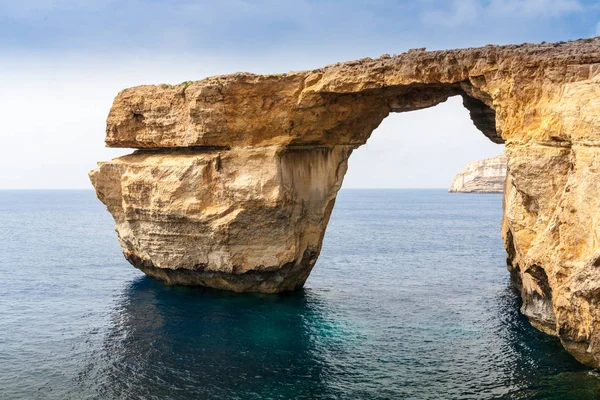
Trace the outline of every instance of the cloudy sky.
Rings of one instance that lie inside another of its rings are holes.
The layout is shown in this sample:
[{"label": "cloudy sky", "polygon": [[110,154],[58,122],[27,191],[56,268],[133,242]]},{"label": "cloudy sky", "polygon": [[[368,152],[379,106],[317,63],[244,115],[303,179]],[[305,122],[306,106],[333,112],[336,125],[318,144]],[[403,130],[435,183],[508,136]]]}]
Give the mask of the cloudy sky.
[{"label": "cloudy sky", "polygon": [[[513,43],[567,40],[600,35],[600,5],[595,1],[573,0],[367,0],[222,0],[218,1],[164,0],[0,0],[0,188],[91,188],[86,175],[98,160],[106,160],[128,151],[104,148],[104,121],[114,96],[121,88],[150,83],[178,83],[211,75],[243,71],[270,73],[315,68],[339,61],[398,53],[417,47],[439,49]],[[501,153],[502,147],[490,142],[474,128],[459,99],[454,98],[436,108],[389,116],[366,144],[353,154],[344,187],[447,187],[454,174],[469,161]]]}]

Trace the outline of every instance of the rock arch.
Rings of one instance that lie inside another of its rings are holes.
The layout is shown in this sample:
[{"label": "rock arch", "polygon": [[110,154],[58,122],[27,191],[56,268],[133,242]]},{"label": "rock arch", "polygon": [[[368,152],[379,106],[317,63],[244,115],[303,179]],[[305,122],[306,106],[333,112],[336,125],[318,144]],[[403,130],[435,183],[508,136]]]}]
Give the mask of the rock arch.
[{"label": "rock arch", "polygon": [[459,94],[475,125],[492,141],[505,144],[508,164],[502,231],[507,251],[508,268],[523,297],[523,311],[537,328],[559,337],[567,350],[582,362],[600,368],[600,100],[600,39],[588,39],[558,44],[530,44],[429,52],[419,49],[403,54],[336,64],[315,70],[265,76],[242,73],[173,85],[141,86],[119,92],[108,117],[106,143],[110,147],[137,147],[135,153],[101,164],[89,174],[97,193],[115,219],[119,239],[127,260],[147,274],[171,283],[199,285],[238,291],[276,292],[301,288],[317,259],[325,229],[352,150],[361,145],[388,114],[430,107]]}]

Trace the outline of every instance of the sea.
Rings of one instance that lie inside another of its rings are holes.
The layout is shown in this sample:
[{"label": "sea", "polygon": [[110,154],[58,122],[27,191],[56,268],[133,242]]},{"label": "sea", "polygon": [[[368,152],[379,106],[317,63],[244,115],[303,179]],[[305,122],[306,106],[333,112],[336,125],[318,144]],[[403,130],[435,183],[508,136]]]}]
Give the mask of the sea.
[{"label": "sea", "polygon": [[444,190],[343,190],[339,193],[318,261],[303,290],[281,295],[242,294],[168,285],[147,277],[127,263],[121,254],[112,218],[92,191],[0,191],[0,399],[498,399],[600,399],[600,374],[576,362],[555,339],[535,330],[520,313],[520,296],[511,288],[500,231],[503,198],[496,194],[449,194]]}]

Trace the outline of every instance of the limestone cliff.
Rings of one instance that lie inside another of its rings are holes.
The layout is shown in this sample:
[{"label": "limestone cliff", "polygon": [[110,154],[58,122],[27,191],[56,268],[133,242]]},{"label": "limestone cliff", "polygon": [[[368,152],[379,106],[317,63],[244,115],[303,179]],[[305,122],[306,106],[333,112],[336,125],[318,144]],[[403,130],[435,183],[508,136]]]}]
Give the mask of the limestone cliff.
[{"label": "limestone cliff", "polygon": [[456,175],[448,191],[456,193],[502,193],[506,176],[506,168],[507,160],[504,154],[469,163],[466,168]]},{"label": "limestone cliff", "polygon": [[558,337],[568,351],[585,364],[600,367],[600,87],[600,39],[589,39],[557,44],[530,44],[429,52],[416,50],[403,54],[336,64],[315,70],[268,76],[241,73],[174,85],[141,86],[119,92],[107,119],[107,146],[140,148],[129,156],[102,163],[90,175],[98,195],[114,217],[121,246],[128,260],[146,273],[172,283],[192,284],[239,291],[277,292],[301,287],[318,257],[324,232],[352,150],[365,143],[372,132],[389,113],[428,108],[458,94],[477,128],[494,143],[505,143],[507,170],[502,228],[510,274],[521,291],[524,312],[535,326]]}]

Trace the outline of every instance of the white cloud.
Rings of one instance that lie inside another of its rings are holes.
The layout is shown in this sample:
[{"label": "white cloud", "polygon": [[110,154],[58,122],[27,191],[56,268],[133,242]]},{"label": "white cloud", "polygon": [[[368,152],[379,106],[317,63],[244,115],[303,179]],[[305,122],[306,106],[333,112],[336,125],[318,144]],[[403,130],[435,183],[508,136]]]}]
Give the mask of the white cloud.
[{"label": "white cloud", "polygon": [[580,2],[576,0],[492,0],[487,8],[490,13],[503,15],[527,17],[556,17],[570,13],[583,11],[584,8]]},{"label": "white cloud", "polygon": [[486,17],[491,18],[498,17],[521,18],[553,18],[572,13],[584,11],[583,5],[577,0],[491,0],[486,5],[486,1],[472,0],[453,0],[449,10],[443,10],[437,9],[424,11],[421,15],[421,20],[427,25],[439,25],[447,27],[457,27],[477,23],[481,23]]},{"label": "white cloud", "polygon": [[0,0],[0,8],[3,17],[17,18],[25,20],[48,16],[47,15],[52,12],[71,12],[76,9],[84,9],[88,12],[93,12],[98,9],[111,6],[115,0],[86,0],[84,3],[79,0],[28,0],[22,1],[4,0]]},{"label": "white cloud", "polygon": [[475,0],[454,0],[452,4],[451,10],[447,11],[437,10],[429,10],[422,13],[421,18],[424,23],[432,25],[441,25],[449,27],[456,27],[458,26],[472,23],[477,19],[479,6]]}]

